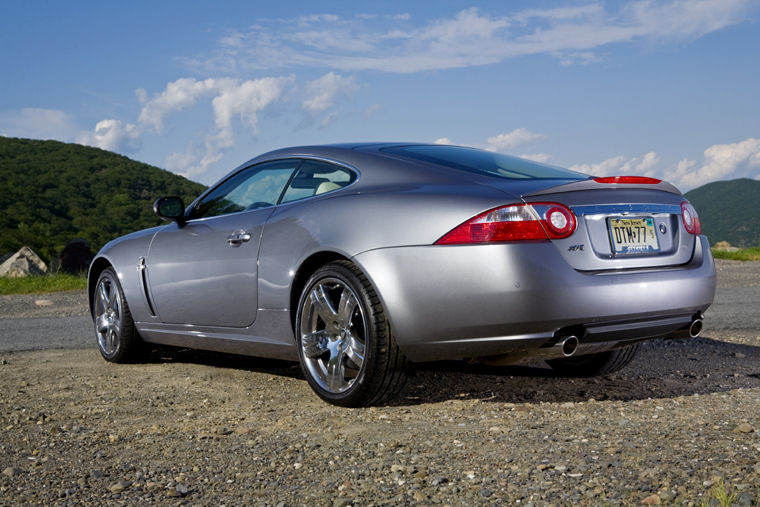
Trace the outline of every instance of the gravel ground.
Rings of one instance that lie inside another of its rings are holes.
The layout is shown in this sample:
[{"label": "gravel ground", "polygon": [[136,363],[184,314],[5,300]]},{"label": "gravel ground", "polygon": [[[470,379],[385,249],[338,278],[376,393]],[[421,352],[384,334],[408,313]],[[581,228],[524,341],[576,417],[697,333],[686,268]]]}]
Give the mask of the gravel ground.
[{"label": "gravel ground", "polygon": [[[340,409],[324,404],[311,392],[296,364],[188,351],[155,352],[147,363],[131,365],[106,364],[95,349],[0,352],[0,504],[31,504],[302,505],[508,504],[535,505],[555,504],[608,505],[651,503],[701,505],[721,480],[742,506],[760,503],[760,329],[742,327],[741,320],[728,330],[709,330],[705,338],[645,343],[635,361],[620,373],[594,379],[561,379],[541,365],[494,368],[456,363],[421,364],[408,389],[394,406],[363,409]],[[720,290],[760,284],[760,263],[719,262]]]},{"label": "gravel ground", "polygon": [[56,293],[44,294],[0,295],[0,319],[24,318],[63,317],[87,315],[89,311],[87,297],[84,291],[64,291]]}]

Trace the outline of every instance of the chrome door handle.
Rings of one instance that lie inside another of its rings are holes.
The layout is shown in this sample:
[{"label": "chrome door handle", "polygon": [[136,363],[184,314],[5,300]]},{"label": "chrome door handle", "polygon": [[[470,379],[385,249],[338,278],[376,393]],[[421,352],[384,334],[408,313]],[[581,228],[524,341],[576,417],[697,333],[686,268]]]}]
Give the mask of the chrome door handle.
[{"label": "chrome door handle", "polygon": [[241,244],[250,240],[252,235],[249,232],[240,230],[242,231],[237,231],[233,233],[227,237],[227,242],[229,246],[236,247],[240,246]]}]

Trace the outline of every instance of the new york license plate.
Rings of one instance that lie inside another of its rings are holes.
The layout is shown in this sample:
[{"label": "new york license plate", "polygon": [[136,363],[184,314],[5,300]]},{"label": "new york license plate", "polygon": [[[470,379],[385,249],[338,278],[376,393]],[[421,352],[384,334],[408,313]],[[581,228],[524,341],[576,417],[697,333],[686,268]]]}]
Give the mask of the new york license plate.
[{"label": "new york license plate", "polygon": [[657,253],[660,249],[653,218],[641,217],[633,218],[609,218],[608,222],[609,234],[614,253],[625,255]]}]

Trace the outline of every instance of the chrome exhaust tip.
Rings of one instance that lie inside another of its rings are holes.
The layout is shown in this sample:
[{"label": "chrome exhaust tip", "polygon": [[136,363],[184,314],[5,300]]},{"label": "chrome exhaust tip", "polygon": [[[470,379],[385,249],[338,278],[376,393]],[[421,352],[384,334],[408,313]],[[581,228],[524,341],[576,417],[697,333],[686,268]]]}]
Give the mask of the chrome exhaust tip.
[{"label": "chrome exhaust tip", "polygon": [[703,322],[701,318],[696,318],[691,324],[689,328],[689,336],[692,338],[698,337],[701,333],[703,328]]},{"label": "chrome exhaust tip", "polygon": [[576,351],[579,344],[579,339],[575,336],[567,336],[561,343],[561,351],[565,357],[569,357],[573,355]]}]

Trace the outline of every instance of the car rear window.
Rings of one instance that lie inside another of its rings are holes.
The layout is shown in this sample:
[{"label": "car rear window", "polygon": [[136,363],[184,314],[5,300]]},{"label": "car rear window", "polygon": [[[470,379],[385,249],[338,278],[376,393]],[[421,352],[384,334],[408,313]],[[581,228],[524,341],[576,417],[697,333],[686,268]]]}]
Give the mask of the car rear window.
[{"label": "car rear window", "polygon": [[579,180],[588,179],[587,175],[568,170],[550,166],[524,159],[493,152],[472,148],[444,145],[407,145],[382,148],[382,151],[412,159],[428,162],[459,170],[483,175],[509,179],[570,179]]}]

